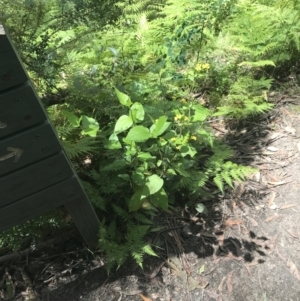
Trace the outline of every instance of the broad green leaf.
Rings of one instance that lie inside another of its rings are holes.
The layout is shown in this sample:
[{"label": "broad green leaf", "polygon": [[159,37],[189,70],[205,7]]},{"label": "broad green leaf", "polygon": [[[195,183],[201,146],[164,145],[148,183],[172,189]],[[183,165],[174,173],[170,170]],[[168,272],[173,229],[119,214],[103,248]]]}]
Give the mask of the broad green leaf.
[{"label": "broad green leaf", "polygon": [[162,116],[151,126],[150,131],[151,132],[153,137],[155,138],[159,136],[164,133],[171,123],[169,122],[167,122],[167,116]]},{"label": "broad green leaf", "polygon": [[131,128],[126,137],[126,140],[129,140],[137,142],[143,142],[149,139],[150,138],[150,134],[149,129],[143,126],[136,126]]},{"label": "broad green leaf", "polygon": [[131,103],[132,104],[131,100],[129,96],[121,92],[116,88],[115,87],[115,91],[120,103],[125,106],[130,107]]},{"label": "broad green leaf", "polygon": [[174,169],[169,169],[171,168],[167,169],[167,175],[176,175],[176,173]]},{"label": "broad green leaf", "polygon": [[133,125],[133,121],[131,117],[126,115],[122,115],[117,121],[115,125],[114,131],[117,135],[118,134],[126,130],[132,126]]},{"label": "broad green leaf", "polygon": [[120,174],[117,176],[125,181],[129,182],[131,179],[129,175],[127,174]]},{"label": "broad green leaf", "polygon": [[139,172],[135,172],[132,176],[132,179],[135,184],[139,186],[143,186],[145,181],[145,177],[144,177],[143,173]]},{"label": "broad green leaf", "polygon": [[145,185],[148,187],[149,191],[146,191],[144,192],[149,194],[145,196],[156,194],[154,193],[158,192],[161,189],[164,183],[163,179],[156,175],[152,175],[147,178],[147,181]]},{"label": "broad green leaf", "polygon": [[[157,193],[162,188],[164,181],[160,177],[156,175],[152,175],[147,178],[147,181],[145,185],[136,191],[129,201],[129,210],[131,211],[135,211],[141,208],[145,199],[150,195],[153,195]],[[164,194],[165,193],[161,192],[161,195],[157,197],[159,198],[160,202],[158,205],[162,208],[166,208],[166,203],[165,199]]]},{"label": "broad green leaf", "polygon": [[150,153],[146,152],[142,152],[140,153],[139,153],[137,157],[140,159],[146,160],[148,159],[152,159],[156,157],[153,157]]},{"label": "broad green leaf", "polygon": [[105,148],[108,149],[121,149],[122,147],[120,142],[119,141],[118,137],[114,132],[109,138],[108,142],[105,144]]},{"label": "broad green leaf", "polygon": [[193,105],[193,109],[195,110],[194,114],[192,118],[193,122],[200,121],[204,121],[207,117],[209,114],[209,110],[199,105],[195,105],[194,107]]},{"label": "broad green leaf", "polygon": [[97,121],[93,118],[83,115],[82,116],[81,124],[82,130],[82,134],[88,135],[92,137],[96,137],[97,133],[99,129],[99,125]]},{"label": "broad green leaf", "polygon": [[181,145],[180,152],[183,158],[184,157],[188,155],[191,155],[189,156],[194,157],[197,152],[195,148],[187,145],[183,145],[182,147]]},{"label": "broad green leaf", "polygon": [[131,115],[135,123],[136,122],[142,122],[144,119],[145,112],[142,104],[138,102],[135,102],[131,107],[130,109]]},{"label": "broad green leaf", "polygon": [[135,142],[124,137],[123,139],[122,137],[122,141],[128,145],[131,146],[135,146]]},{"label": "broad green leaf", "polygon": [[170,131],[166,133],[163,137],[165,140],[169,140],[177,136],[175,131]]},{"label": "broad green leaf", "polygon": [[207,214],[208,212],[207,208],[206,207],[203,203],[198,203],[195,208],[197,211],[198,212],[203,214]]},{"label": "broad green leaf", "polygon": [[[141,208],[142,205],[144,201],[145,197],[143,195],[145,188],[145,186],[143,186],[143,187],[137,190],[133,195],[129,201],[129,212],[136,211]],[[148,189],[147,186],[146,188]]]},{"label": "broad green leaf", "polygon": [[62,112],[67,118],[69,122],[72,126],[73,127],[75,128],[80,126],[81,118],[82,117],[77,117],[76,115],[71,112],[64,110]]},{"label": "broad green leaf", "polygon": [[155,205],[161,208],[166,211],[168,210],[168,197],[164,189],[162,188],[156,193],[152,196],[151,197],[151,202]]},{"label": "broad green leaf", "polygon": [[158,147],[157,144],[152,144],[150,148],[146,149],[147,151],[152,152],[157,152],[158,151]]}]

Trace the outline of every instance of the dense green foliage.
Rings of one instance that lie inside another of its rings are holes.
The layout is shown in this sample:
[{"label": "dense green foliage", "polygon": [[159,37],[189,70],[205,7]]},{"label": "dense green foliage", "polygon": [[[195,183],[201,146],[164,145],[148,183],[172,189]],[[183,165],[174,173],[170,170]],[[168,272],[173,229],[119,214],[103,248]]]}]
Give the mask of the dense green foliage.
[{"label": "dense green foliage", "polygon": [[[100,232],[100,248],[107,253],[108,270],[114,265],[120,266],[130,255],[141,265],[143,254],[155,254],[151,246],[144,242],[144,237],[152,228],[152,217],[160,211],[179,204],[195,208],[206,193],[203,186],[213,184],[222,192],[235,181],[243,180],[253,169],[230,162],[233,151],[216,138],[209,124],[209,120],[219,117],[235,119],[247,118],[269,110],[273,106],[268,101],[268,94],[274,79],[283,74],[297,73],[300,47],[299,31],[300,27],[300,5],[297,1],[239,0],[127,0],[123,1],[107,0],[101,2],[94,0],[18,0],[14,1],[2,0],[0,6],[3,21],[7,26],[31,77],[54,123],[68,153],[83,180],[84,185],[102,221]],[[9,232],[1,235],[2,245],[10,245]],[[126,229],[120,227],[125,221]]]}]

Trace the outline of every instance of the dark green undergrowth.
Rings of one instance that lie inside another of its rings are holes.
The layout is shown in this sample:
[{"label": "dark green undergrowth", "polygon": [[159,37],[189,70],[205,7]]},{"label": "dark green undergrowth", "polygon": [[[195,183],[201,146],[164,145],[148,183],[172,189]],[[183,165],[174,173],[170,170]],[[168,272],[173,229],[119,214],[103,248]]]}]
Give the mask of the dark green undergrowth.
[{"label": "dark green undergrowth", "polygon": [[[213,185],[222,193],[236,181],[243,181],[255,169],[234,163],[234,151],[215,136],[209,121],[218,118],[237,121],[265,113],[273,107],[268,98],[269,91],[282,74],[298,76],[300,15],[298,1],[230,0],[197,1],[167,0],[102,1],[100,7],[95,0],[69,1],[18,0],[14,2],[3,0],[0,5],[2,20],[8,27],[12,38],[44,104],[100,218],[99,247],[106,256],[107,269],[121,266],[128,257],[133,257],[141,267],[144,254],[155,255],[155,247],[145,241],[146,234],[156,230],[152,220],[161,212],[181,205],[204,214],[207,210],[200,200],[209,193],[207,187]],[[49,229],[60,226],[59,217],[54,222],[53,218],[44,217],[17,227],[0,235],[0,247],[19,248],[21,239],[29,233],[39,233],[37,225]]]}]

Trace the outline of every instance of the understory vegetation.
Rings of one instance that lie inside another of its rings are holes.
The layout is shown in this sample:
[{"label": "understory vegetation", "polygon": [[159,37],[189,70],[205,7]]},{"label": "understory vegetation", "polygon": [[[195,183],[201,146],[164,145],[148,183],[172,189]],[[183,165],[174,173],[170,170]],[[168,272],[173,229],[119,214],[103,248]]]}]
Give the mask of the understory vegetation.
[{"label": "understory vegetation", "polygon": [[[209,121],[219,119],[226,123],[252,117],[270,110],[273,106],[269,99],[269,90],[291,74],[298,76],[300,43],[300,2],[296,0],[122,0],[14,0],[2,0],[0,6],[1,20],[6,26],[31,78],[68,154],[76,169],[101,221],[99,232],[99,247],[106,255],[107,270],[120,266],[131,256],[142,267],[144,253],[156,256],[155,247],[146,241],[145,237],[149,232],[158,230],[152,220],[161,212],[180,206],[205,214],[207,210],[200,200],[210,195],[208,187],[215,187],[220,194],[237,181],[242,181],[255,170],[251,167],[235,164],[233,150],[215,135]],[[45,216],[0,234],[0,248],[19,249],[29,232],[38,240],[44,233],[43,229],[58,229],[67,225],[60,212],[51,216]]]}]

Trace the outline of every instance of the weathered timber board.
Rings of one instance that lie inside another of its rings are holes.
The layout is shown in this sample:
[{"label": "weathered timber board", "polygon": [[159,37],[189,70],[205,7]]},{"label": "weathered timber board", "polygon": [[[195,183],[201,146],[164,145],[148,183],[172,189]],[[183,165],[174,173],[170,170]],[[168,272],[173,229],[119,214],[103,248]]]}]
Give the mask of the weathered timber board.
[{"label": "weathered timber board", "polygon": [[[27,77],[21,64],[17,57],[13,51],[7,51],[6,53],[2,53],[1,56],[2,58],[5,57],[5,59],[0,59],[0,91],[2,91],[6,89],[14,87],[27,81]],[[0,34],[0,46],[2,42],[1,36]]]},{"label": "weathered timber board", "polygon": [[[17,134],[4,140],[0,140],[0,177],[8,173],[35,162],[61,151],[61,146],[52,128],[49,123],[45,122],[45,123],[36,127],[23,132]],[[22,152],[17,162],[14,162],[15,158],[13,157],[2,160],[12,152],[8,148],[13,148],[21,150]]]},{"label": "weathered timber board", "polygon": [[28,80],[26,73],[22,66],[22,64],[17,55],[15,54],[16,52],[12,43],[6,34],[4,27],[0,23],[0,91],[13,87],[22,83]]},{"label": "weathered timber board", "polygon": [[52,185],[67,179],[73,176],[73,171],[68,163],[64,153],[60,151],[60,153],[33,164],[27,167],[18,170],[4,177],[0,177],[0,209],[7,205],[30,195],[38,191],[40,191]]},{"label": "weathered timber board", "polygon": [[47,116],[46,116],[42,107],[39,102],[37,97],[29,82],[25,82],[25,83],[13,90],[9,90],[0,94],[0,138],[2,138],[19,131],[40,123],[47,120]]},{"label": "weathered timber board", "polygon": [[73,177],[48,188],[40,192],[38,192],[15,203],[13,203],[5,207],[0,209],[0,231],[6,230],[16,225],[24,222],[32,218],[37,217],[54,209],[60,206],[68,203],[85,197],[81,188],[78,184],[77,178]]},{"label": "weathered timber board", "polygon": [[98,247],[98,239],[100,224],[98,218],[95,213],[95,211],[91,210],[92,208],[90,203],[85,200],[87,199],[81,198],[77,198],[71,202],[65,204],[65,207],[71,216],[73,221],[76,225],[80,225],[78,228],[81,234],[84,238],[88,245],[92,247]]}]

